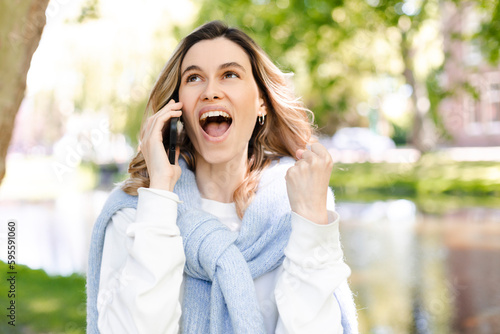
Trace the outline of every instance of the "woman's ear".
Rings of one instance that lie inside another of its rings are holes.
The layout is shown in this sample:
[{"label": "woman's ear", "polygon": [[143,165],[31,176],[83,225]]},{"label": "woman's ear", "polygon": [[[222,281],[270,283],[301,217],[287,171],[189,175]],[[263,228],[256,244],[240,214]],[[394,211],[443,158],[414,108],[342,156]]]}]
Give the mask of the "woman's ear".
[{"label": "woman's ear", "polygon": [[259,101],[260,105],[258,114],[261,115],[265,116],[267,115],[267,111],[265,102],[263,98],[259,98]]}]

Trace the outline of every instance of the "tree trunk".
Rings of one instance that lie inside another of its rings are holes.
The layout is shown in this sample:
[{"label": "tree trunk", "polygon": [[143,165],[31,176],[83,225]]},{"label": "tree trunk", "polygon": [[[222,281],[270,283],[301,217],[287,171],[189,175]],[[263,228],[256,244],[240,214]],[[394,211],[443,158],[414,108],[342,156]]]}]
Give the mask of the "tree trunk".
[{"label": "tree trunk", "polygon": [[413,50],[406,32],[402,32],[401,53],[405,67],[404,72],[405,82],[412,87],[413,91],[411,98],[414,115],[413,119],[412,128],[409,140],[413,146],[421,152],[426,152],[432,150],[436,145],[438,140],[434,123],[428,116],[429,107],[418,103],[419,98],[427,98],[428,96],[426,88],[417,82],[414,75],[412,59],[413,57]]},{"label": "tree trunk", "polygon": [[1,0],[0,6],[0,110],[0,184],[5,174],[5,161],[14,126],[16,115],[23,99],[26,86],[26,78],[33,54],[38,46],[46,21],[45,13],[49,0],[25,0],[21,1]]}]

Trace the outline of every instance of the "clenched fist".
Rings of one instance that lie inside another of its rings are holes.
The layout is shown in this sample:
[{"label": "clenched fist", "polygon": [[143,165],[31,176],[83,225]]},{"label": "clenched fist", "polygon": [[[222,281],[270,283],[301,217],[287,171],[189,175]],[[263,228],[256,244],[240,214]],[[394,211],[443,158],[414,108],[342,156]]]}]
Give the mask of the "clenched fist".
[{"label": "clenched fist", "polygon": [[311,144],[311,150],[297,150],[296,154],[298,161],[287,172],[286,177],[287,191],[292,211],[313,222],[319,224],[328,224],[327,205],[327,192],[330,178],[333,166],[333,161],[331,156],[324,146],[318,143]]}]

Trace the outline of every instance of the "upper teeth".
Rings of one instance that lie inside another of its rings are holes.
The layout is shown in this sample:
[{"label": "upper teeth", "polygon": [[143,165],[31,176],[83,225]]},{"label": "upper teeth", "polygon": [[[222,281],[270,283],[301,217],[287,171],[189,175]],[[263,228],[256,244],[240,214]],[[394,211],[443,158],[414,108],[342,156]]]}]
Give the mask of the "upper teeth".
[{"label": "upper teeth", "polygon": [[227,113],[223,111],[211,111],[203,113],[200,117],[200,122],[208,117],[214,117],[221,116],[226,118],[230,118],[230,115]]}]

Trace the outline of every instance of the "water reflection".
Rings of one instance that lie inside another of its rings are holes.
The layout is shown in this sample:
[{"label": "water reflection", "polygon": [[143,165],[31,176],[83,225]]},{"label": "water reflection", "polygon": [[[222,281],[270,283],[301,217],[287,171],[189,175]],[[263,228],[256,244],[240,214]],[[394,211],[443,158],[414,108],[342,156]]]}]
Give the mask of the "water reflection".
[{"label": "water reflection", "polygon": [[498,286],[500,279],[500,210],[473,208],[462,209],[442,216],[423,215],[416,210],[414,204],[405,200],[367,204],[341,203],[338,209],[343,218],[342,233],[345,255],[353,270],[352,287],[357,293],[361,331],[377,333],[497,333],[500,326],[500,290]]},{"label": "water reflection", "polygon": [[[439,216],[420,213],[413,202],[405,200],[366,203],[338,203],[337,208],[342,218],[341,233],[346,258],[353,271],[351,281],[359,310],[360,329],[362,333],[497,333],[500,323],[500,209],[466,208]],[[91,228],[108,194],[103,190],[83,193],[69,192],[55,200],[39,202],[3,201],[0,207],[0,217],[18,219],[19,262],[34,268],[42,268],[51,274],[66,275],[75,272],[85,273]],[[0,243],[4,244],[7,232],[2,230],[0,234]],[[5,260],[6,254],[0,251],[0,259]]]},{"label": "water reflection", "polygon": [[[6,219],[17,219],[17,262],[38,269],[43,269],[52,275],[68,275],[72,273],[85,273],[87,266],[87,257],[91,228],[109,193],[102,191],[93,191],[84,193],[68,192],[54,200],[38,201],[15,201],[3,200],[0,207],[0,216]],[[6,238],[6,230],[2,228],[0,232],[0,244],[5,244]],[[6,252],[0,252],[0,259],[6,261]]]}]

